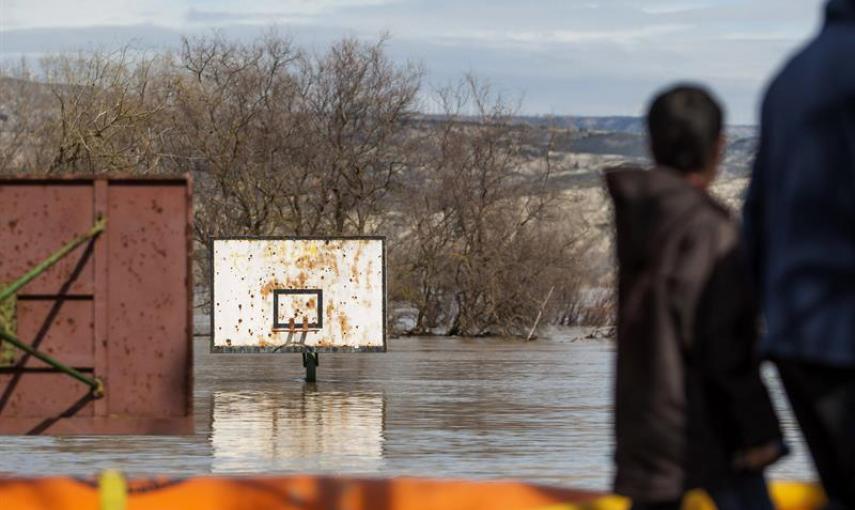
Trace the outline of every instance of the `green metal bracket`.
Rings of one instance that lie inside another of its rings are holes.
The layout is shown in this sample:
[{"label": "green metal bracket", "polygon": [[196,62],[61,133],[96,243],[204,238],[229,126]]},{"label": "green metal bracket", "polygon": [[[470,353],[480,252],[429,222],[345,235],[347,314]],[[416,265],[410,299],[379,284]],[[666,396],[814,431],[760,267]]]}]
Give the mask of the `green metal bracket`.
[{"label": "green metal bracket", "polygon": [[[12,332],[17,331],[17,297],[13,295],[0,302],[0,330]],[[10,344],[0,341],[0,367],[14,365],[16,358],[17,350]]]},{"label": "green metal bracket", "polygon": [[107,222],[106,218],[99,218],[90,231],[75,238],[36,266],[20,278],[11,283],[0,292],[0,302],[15,294],[31,281],[51,267],[68,254],[82,244],[90,240],[102,232],[106,227]]},{"label": "green metal bracket", "polygon": [[52,254],[21,277],[0,290],[0,366],[9,366],[15,363],[14,349],[19,349],[41,360],[60,372],[64,373],[89,386],[94,397],[101,398],[104,394],[104,385],[98,378],[87,376],[74,368],[66,365],[52,357],[39,351],[17,338],[14,334],[17,330],[16,317],[16,298],[17,292],[38,276],[43,273],[82,244],[94,238],[106,228],[107,221],[105,217],[100,217],[89,231],[77,237]]},{"label": "green metal bracket", "polygon": [[76,369],[60,362],[51,356],[39,351],[12,335],[4,331],[0,330],[0,337],[3,341],[8,343],[50,365],[57,370],[64,373],[85,384],[91,387],[93,395],[97,398],[104,396],[104,387],[102,382],[97,378],[87,376]]}]

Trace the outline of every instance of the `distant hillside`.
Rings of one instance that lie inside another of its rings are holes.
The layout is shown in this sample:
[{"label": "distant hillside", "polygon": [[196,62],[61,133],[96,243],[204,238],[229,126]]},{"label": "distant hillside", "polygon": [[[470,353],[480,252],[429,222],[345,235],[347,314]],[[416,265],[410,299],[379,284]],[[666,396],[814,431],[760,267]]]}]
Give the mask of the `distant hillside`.
[{"label": "distant hillside", "polygon": [[[621,162],[646,165],[649,154],[644,118],[625,116],[621,117],[539,116],[518,116],[513,118],[513,123],[519,127],[519,133],[527,140],[523,145],[523,154],[534,157],[549,143],[554,153],[588,155],[607,157],[610,165]],[[730,177],[743,177],[749,175],[757,141],[756,126],[728,126],[727,131],[727,152],[723,166],[723,175]],[[598,181],[596,175],[591,179],[580,176],[586,171],[600,172],[602,160],[595,158],[578,164],[577,173],[570,182],[575,185]],[[418,116],[417,123],[433,124],[447,121],[447,117],[436,115]],[[463,117],[457,121],[477,123],[475,118]],[[535,127],[527,131],[525,127]]]},{"label": "distant hillside", "polygon": [[515,118],[520,122],[538,126],[549,126],[558,128],[588,131],[643,134],[645,129],[643,118],[628,116],[520,116]]},{"label": "distant hillside", "polygon": [[[639,117],[625,116],[530,116],[522,115],[513,117],[512,121],[519,124],[525,124],[538,127],[547,127],[579,131],[612,132],[638,134],[642,134],[645,128],[643,118]],[[447,120],[443,115],[429,115],[420,116],[422,120],[441,122]],[[464,116],[460,119],[465,122],[470,118]],[[475,121],[475,116],[470,119]]]},{"label": "distant hillside", "polygon": [[[514,118],[519,122],[537,126],[547,126],[584,131],[619,133],[625,133],[641,135],[647,131],[644,117],[624,116],[519,116]],[[739,138],[756,137],[756,127],[749,125],[732,125],[727,127],[728,136]]]},{"label": "distant hillside", "polygon": [[602,154],[618,155],[630,158],[645,158],[648,154],[646,140],[644,135],[618,131],[613,132],[602,132],[584,133],[574,140],[572,144],[572,150],[579,153]]}]

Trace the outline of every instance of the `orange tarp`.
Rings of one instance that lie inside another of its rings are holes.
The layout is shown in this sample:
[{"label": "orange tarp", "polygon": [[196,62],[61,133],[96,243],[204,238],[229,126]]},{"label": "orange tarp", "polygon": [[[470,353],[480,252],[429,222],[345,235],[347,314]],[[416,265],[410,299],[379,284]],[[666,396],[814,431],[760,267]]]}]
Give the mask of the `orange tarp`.
[{"label": "orange tarp", "polygon": [[[629,500],[594,492],[545,487],[517,482],[477,482],[402,478],[389,480],[301,476],[270,478],[230,478],[202,477],[183,480],[157,479],[126,482],[116,473],[111,483],[108,476],[102,476],[101,482],[62,478],[0,481],[0,508],[6,510],[346,510],[628,510]],[[814,485],[795,483],[775,483],[770,490],[777,507],[782,510],[807,510],[821,507],[823,500],[822,492]],[[695,492],[684,501],[684,510],[714,510],[712,503],[703,493]]]},{"label": "orange tarp", "polygon": [[[407,479],[385,480],[362,480],[325,477],[296,476],[279,478],[195,478],[177,481],[159,480],[129,483],[126,510],[156,509],[205,510],[405,510],[452,509],[467,510],[517,510],[532,509],[574,501],[590,501],[597,497],[597,493],[534,486],[515,482],[472,482]],[[100,509],[100,497],[97,483],[64,478],[0,481],[0,507],[4,510],[93,510]]]}]

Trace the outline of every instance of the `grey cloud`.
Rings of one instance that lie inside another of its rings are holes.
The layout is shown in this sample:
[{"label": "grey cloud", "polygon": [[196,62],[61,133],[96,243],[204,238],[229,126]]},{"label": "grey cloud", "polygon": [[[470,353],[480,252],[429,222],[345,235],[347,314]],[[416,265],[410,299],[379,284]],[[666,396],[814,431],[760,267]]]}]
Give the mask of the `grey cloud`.
[{"label": "grey cloud", "polygon": [[249,13],[238,13],[223,11],[208,11],[193,9],[189,9],[185,17],[185,21],[189,23],[201,23],[199,24],[212,23],[217,24],[226,22],[231,23],[245,21],[263,21],[263,17],[267,14]]},{"label": "grey cloud", "polygon": [[210,11],[194,9],[189,9],[185,16],[185,21],[189,24],[196,26],[203,25],[225,25],[238,23],[267,24],[279,22],[296,23],[304,23],[308,22],[313,18],[306,16],[300,16],[284,12],[262,12],[244,11],[240,12],[226,11]]},{"label": "grey cloud", "polygon": [[114,49],[129,45],[142,49],[164,47],[176,44],[180,41],[181,32],[171,29],[150,25],[135,25],[131,26],[101,26],[81,28],[41,28],[0,31],[0,54],[5,56],[53,53],[83,50],[106,49]]},{"label": "grey cloud", "polygon": [[492,81],[497,88],[511,95],[524,96],[523,113],[590,114],[639,114],[650,94],[670,81],[689,79],[708,83],[728,102],[734,122],[753,122],[757,100],[770,74],[820,24],[820,0],[755,0],[658,0],[645,2],[624,0],[520,2],[516,0],[403,0],[389,3],[340,2],[326,14],[290,17],[274,9],[269,12],[205,8],[198,2],[189,5],[183,30],[173,30],[151,25],[8,31],[0,33],[0,53],[7,56],[93,47],[118,46],[131,41],[145,48],[176,45],[182,34],[197,35],[218,26],[228,38],[250,39],[265,31],[272,22],[278,22],[280,31],[308,49],[322,50],[329,42],[348,34],[373,39],[382,31],[391,31],[390,51],[397,60],[419,60],[426,66],[429,81],[440,83],[457,79],[469,70]]}]

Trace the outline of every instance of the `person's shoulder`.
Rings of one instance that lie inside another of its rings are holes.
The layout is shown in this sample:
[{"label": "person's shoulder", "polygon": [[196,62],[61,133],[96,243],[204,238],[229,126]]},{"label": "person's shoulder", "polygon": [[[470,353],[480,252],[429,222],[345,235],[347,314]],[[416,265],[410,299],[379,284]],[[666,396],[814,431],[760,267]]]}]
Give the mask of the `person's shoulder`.
[{"label": "person's shoulder", "polygon": [[712,196],[704,192],[701,211],[696,217],[696,227],[699,233],[713,237],[713,242],[718,252],[725,252],[731,250],[736,244],[740,237],[740,226],[732,211]]},{"label": "person's shoulder", "polygon": [[795,86],[800,86],[803,82],[805,68],[812,59],[812,53],[815,53],[816,41],[815,40],[800,49],[785,62],[774,75],[773,79],[769,83],[764,94],[763,107],[764,109],[777,100]]},{"label": "person's shoulder", "polygon": [[799,97],[804,89],[810,89],[811,93],[816,93],[816,87],[831,86],[833,80],[827,79],[848,68],[851,57],[851,50],[855,49],[855,29],[848,26],[841,28],[837,27],[825,27],[817,35],[794,52],[780,68],[766,89],[764,104],[779,101],[791,101],[793,97]]}]

